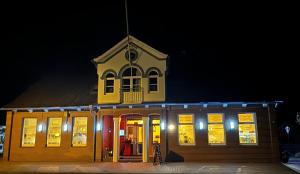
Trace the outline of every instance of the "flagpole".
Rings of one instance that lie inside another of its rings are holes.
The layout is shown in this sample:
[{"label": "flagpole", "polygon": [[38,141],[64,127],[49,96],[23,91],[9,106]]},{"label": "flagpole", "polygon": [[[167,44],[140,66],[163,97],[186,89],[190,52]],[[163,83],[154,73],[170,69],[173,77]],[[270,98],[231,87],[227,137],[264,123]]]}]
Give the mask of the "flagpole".
[{"label": "flagpole", "polygon": [[130,68],[131,78],[132,76],[132,69],[131,60],[130,45],[129,29],[129,24],[128,15],[127,0],[125,0],[125,6],[126,20],[126,24],[127,38],[127,42],[128,56]]}]

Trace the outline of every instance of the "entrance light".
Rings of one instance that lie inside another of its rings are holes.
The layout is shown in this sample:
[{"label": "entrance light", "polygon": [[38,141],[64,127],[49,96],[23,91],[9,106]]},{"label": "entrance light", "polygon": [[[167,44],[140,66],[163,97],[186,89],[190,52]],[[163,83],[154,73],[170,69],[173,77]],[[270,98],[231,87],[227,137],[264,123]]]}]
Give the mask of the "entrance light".
[{"label": "entrance light", "polygon": [[66,131],[68,130],[68,124],[66,122],[63,127],[63,130]]},{"label": "entrance light", "polygon": [[230,121],[230,129],[234,129],[235,127],[235,125],[233,121]]},{"label": "entrance light", "polygon": [[97,124],[96,130],[99,131],[101,130],[101,125],[102,124],[98,123]]},{"label": "entrance light", "polygon": [[204,125],[202,121],[200,121],[199,126],[199,127],[201,131],[204,127]]},{"label": "entrance light", "polygon": [[174,130],[175,128],[176,127],[172,124],[171,123],[168,127],[169,130]]},{"label": "entrance light", "polygon": [[161,129],[164,130],[165,130],[165,123],[163,122],[161,122]]},{"label": "entrance light", "polygon": [[43,125],[41,124],[39,124],[38,128],[38,132],[41,132],[43,128]]}]

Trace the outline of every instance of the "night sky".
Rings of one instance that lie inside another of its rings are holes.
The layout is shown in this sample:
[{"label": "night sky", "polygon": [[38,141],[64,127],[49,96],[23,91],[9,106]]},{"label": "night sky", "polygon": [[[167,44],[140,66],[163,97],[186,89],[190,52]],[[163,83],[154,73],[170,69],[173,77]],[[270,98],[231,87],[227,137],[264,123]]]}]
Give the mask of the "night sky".
[{"label": "night sky", "polygon": [[[280,122],[294,122],[296,111],[300,111],[299,92],[299,47],[294,43],[299,41],[296,37],[297,21],[295,12],[283,5],[265,4],[226,4],[226,7],[221,4],[201,4],[182,1],[169,3],[163,3],[159,1],[149,1],[145,2],[129,0],[128,4],[130,32],[133,36],[170,56],[167,86],[167,99],[174,101],[178,100],[185,101],[258,101],[281,100],[285,101],[280,118]],[[121,40],[126,36],[124,0],[107,3],[89,4],[34,4],[19,4],[1,5],[1,16],[1,86],[0,105],[2,106],[12,100],[32,84],[45,76],[53,74],[70,74],[74,72],[96,76],[96,69],[90,60],[100,55]]]}]

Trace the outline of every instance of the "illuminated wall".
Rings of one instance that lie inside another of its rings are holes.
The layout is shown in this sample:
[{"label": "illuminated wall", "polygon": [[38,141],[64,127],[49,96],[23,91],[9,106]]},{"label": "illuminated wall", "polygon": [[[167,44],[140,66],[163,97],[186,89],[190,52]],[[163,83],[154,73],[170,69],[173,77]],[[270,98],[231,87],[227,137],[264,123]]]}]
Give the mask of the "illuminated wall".
[{"label": "illuminated wall", "polygon": [[[132,63],[138,65],[138,68],[142,70],[141,86],[143,89],[143,102],[158,102],[165,101],[165,79],[166,63],[166,59],[157,58],[153,53],[159,52],[148,46],[143,46],[143,48],[139,47],[138,45],[144,45],[138,44],[142,42],[134,40],[137,44],[135,48],[138,54],[138,59]],[[114,93],[105,93],[104,89],[105,83],[105,79],[101,78],[103,74],[109,70],[113,70],[116,74],[118,76],[120,71],[124,66],[129,65],[129,61],[125,58],[125,54],[127,50],[126,47],[121,47],[123,46],[118,45],[117,51],[113,50],[114,53],[112,57],[103,62],[97,64],[98,84],[98,104],[120,103],[121,101],[120,91],[121,85],[121,79],[118,77],[116,77],[114,83]],[[146,74],[147,70],[154,67],[157,68],[161,72],[161,76],[158,77],[158,91],[154,92],[149,92],[148,83],[149,85],[149,79]]]}]

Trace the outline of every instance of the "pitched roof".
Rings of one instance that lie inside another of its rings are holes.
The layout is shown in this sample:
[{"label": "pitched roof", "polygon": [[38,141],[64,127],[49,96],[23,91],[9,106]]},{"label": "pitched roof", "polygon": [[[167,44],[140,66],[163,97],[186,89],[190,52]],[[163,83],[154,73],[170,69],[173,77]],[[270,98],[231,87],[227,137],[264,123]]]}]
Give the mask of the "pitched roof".
[{"label": "pitched roof", "polygon": [[[119,51],[125,47],[127,46],[127,37],[126,37],[110,49],[101,55],[93,59],[92,61],[96,63],[100,63],[104,62],[108,60]],[[169,56],[155,49],[141,41],[134,37],[130,35],[129,38],[129,42],[134,44],[145,51],[146,51],[151,54],[155,57],[163,60],[167,58]]]},{"label": "pitched roof", "polygon": [[97,103],[97,77],[91,76],[80,76],[75,75],[71,76],[66,76],[48,77],[41,80],[32,85],[19,96],[14,100],[3,107],[4,108],[14,108],[37,107],[51,107],[74,106],[85,106]]}]

